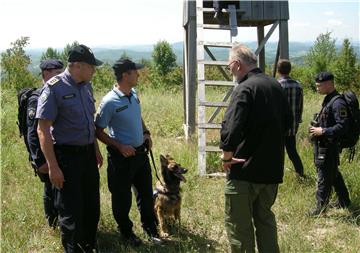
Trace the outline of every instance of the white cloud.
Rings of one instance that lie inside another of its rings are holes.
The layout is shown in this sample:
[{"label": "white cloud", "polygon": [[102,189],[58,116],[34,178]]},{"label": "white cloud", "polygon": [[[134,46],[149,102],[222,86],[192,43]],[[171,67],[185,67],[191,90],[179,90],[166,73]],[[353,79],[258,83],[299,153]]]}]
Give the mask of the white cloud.
[{"label": "white cloud", "polygon": [[295,27],[309,27],[310,25],[310,23],[308,22],[294,22],[293,25]]},{"label": "white cloud", "polygon": [[334,19],[330,19],[326,22],[330,25],[335,26],[340,26],[344,23],[340,20]]},{"label": "white cloud", "polygon": [[327,11],[323,13],[324,15],[329,16],[333,16],[334,15],[334,11]]}]

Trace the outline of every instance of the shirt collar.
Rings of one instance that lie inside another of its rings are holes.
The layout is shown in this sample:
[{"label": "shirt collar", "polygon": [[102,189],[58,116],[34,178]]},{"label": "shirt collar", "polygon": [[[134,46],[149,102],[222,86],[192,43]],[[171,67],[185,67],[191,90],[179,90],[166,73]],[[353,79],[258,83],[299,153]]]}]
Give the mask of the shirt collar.
[{"label": "shirt collar", "polygon": [[116,83],[113,88],[113,90],[120,98],[123,97],[129,97],[133,96],[135,92],[134,89],[131,89],[129,96],[126,95],[120,90],[116,87]]}]

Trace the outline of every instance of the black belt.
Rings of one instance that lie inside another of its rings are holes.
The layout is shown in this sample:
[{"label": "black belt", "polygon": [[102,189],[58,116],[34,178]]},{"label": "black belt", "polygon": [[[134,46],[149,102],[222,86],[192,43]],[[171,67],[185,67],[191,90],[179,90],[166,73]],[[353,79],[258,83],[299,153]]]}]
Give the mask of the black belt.
[{"label": "black belt", "polygon": [[[133,149],[135,149],[135,153],[136,155],[147,154],[148,152],[148,151],[147,147],[143,144],[140,146]],[[120,152],[115,148],[111,146],[107,146],[107,150],[110,152],[116,152],[120,154]]]},{"label": "black belt", "polygon": [[72,152],[76,153],[92,151],[94,150],[94,145],[92,142],[91,144],[83,145],[59,145],[55,144],[54,146],[56,150],[58,150]]}]

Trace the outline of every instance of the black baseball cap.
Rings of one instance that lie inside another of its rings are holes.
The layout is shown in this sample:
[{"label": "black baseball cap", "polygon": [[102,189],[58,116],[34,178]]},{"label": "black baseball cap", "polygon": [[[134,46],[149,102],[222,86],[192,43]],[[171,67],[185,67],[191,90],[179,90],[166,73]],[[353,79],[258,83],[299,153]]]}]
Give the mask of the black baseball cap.
[{"label": "black baseball cap", "polygon": [[69,52],[68,57],[68,62],[84,62],[90,64],[90,65],[99,66],[103,64],[103,62],[95,58],[95,57],[91,49],[88,47],[84,45],[74,46]]},{"label": "black baseball cap", "polygon": [[62,69],[64,66],[63,62],[57,59],[45,59],[47,60],[43,60],[40,64],[40,66],[39,66],[42,71],[47,70],[58,69]]},{"label": "black baseball cap", "polygon": [[316,75],[315,80],[317,83],[326,82],[324,81],[334,80],[334,75],[330,72],[328,72],[324,71],[326,72],[321,72]]},{"label": "black baseball cap", "polygon": [[116,61],[112,67],[115,73],[115,75],[121,75],[121,74],[130,70],[136,70],[144,68],[144,65],[142,64],[135,63],[128,59],[120,59]]}]

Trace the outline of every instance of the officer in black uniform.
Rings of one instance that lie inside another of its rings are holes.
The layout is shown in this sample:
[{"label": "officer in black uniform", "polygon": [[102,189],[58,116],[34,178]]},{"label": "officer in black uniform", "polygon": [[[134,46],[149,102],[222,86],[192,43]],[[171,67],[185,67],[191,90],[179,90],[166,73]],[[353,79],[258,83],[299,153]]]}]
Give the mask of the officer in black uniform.
[{"label": "officer in black uniform", "polygon": [[350,204],[349,194],[342,176],[338,168],[339,162],[339,154],[341,151],[339,147],[339,140],[346,131],[348,127],[348,114],[346,104],[334,87],[334,77],[332,73],[328,72],[320,72],[316,77],[316,86],[318,93],[326,95],[322,104],[322,108],[319,114],[316,114],[309,130],[314,144],[314,159],[317,170],[318,178],[318,187],[316,195],[317,201],[317,206],[308,214],[311,216],[316,216],[324,212],[329,203],[332,187],[334,187],[338,199],[334,206],[340,208],[347,208]]},{"label": "officer in black uniform", "polygon": [[[36,111],[38,100],[38,96],[30,96],[27,102],[27,124],[28,128],[27,133],[27,141],[29,145],[29,149],[31,162],[39,177],[44,184],[44,188],[43,199],[44,206],[45,216],[48,222],[49,226],[54,227],[57,225],[57,212],[54,206],[54,194],[52,190],[52,186],[48,174],[48,167],[44,156],[41,150],[37,133],[37,128],[38,122],[35,118]],[[63,71],[63,63],[56,59],[47,59],[42,61],[40,65],[41,73],[44,85],[50,78],[59,74]],[[36,92],[40,95],[42,87],[40,87]]]}]

